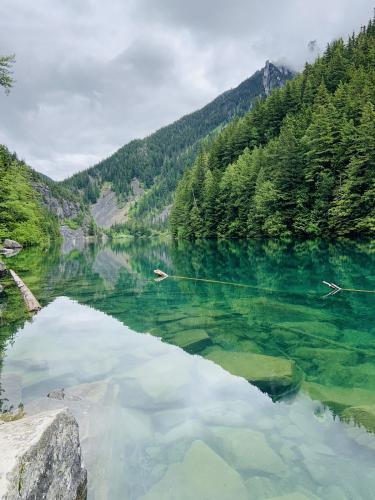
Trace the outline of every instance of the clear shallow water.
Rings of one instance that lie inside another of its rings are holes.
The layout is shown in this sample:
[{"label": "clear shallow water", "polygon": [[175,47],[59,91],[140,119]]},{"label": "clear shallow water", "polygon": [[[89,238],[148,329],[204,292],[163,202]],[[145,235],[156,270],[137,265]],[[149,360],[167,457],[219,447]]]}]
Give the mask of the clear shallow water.
[{"label": "clear shallow water", "polygon": [[[22,329],[17,323],[7,323],[2,329],[5,345],[1,381],[5,394],[16,403],[22,398],[30,413],[57,403],[44,397],[52,389],[65,387],[72,398],[61,403],[72,408],[80,423],[84,454],[89,471],[91,498],[131,499],[206,498],[271,498],[283,495],[300,494],[289,498],[371,499],[375,490],[375,441],[372,433],[371,406],[375,404],[375,345],[372,313],[375,297],[347,293],[323,300],[322,278],[347,287],[375,288],[374,264],[371,245],[309,243],[296,245],[211,243],[176,247],[163,243],[134,242],[122,248],[93,248],[66,256],[23,252],[12,264],[47,307]],[[178,276],[196,276],[239,282],[255,288],[244,288],[171,279],[155,284],[151,272],[156,266]],[[354,415],[366,428],[346,421]],[[365,417],[357,408],[369,407]],[[264,392],[246,381],[245,377],[262,388]]]}]

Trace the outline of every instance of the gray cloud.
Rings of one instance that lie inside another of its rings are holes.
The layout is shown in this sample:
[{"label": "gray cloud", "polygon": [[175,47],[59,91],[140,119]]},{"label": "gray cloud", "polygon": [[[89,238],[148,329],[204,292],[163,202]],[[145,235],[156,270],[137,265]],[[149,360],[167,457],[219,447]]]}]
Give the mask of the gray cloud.
[{"label": "gray cloud", "polygon": [[373,0],[317,0],[308,4],[302,0],[234,0],[230,3],[226,0],[115,0],[105,3],[98,0],[64,0],[56,3],[51,0],[36,0],[27,6],[23,0],[2,0],[0,7],[0,53],[16,53],[17,62],[15,68],[16,84],[9,97],[0,93],[0,142],[6,144],[34,167],[59,180],[102,159],[133,138],[145,136],[156,129],[205,104],[219,93],[236,85],[264,65],[265,60],[281,61],[299,69],[308,57],[312,57],[317,54],[308,50],[308,43],[314,39],[319,48],[338,36],[345,36],[368,20],[372,13]]}]

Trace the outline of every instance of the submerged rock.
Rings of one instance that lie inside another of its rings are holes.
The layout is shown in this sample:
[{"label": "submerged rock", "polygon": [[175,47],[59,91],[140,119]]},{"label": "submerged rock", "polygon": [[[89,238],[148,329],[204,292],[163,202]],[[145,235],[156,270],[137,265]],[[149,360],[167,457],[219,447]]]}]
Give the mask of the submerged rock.
[{"label": "submerged rock", "polygon": [[319,500],[317,499],[319,498],[314,495],[313,497],[312,494],[307,495],[301,492],[292,492],[294,493],[289,493],[284,495],[278,496],[269,497],[268,500],[312,500],[314,499]]},{"label": "submerged rock", "polygon": [[87,474],[81,463],[81,454],[77,422],[66,409],[61,409],[38,414],[15,422],[3,424],[0,428],[0,498],[6,500],[21,499],[39,499],[82,500],[86,499]]},{"label": "submerged rock", "polygon": [[210,343],[210,338],[205,330],[201,329],[193,329],[189,330],[184,330],[170,337],[170,341],[176,345],[190,352],[197,352],[206,346]]},{"label": "submerged rock", "polygon": [[57,389],[52,391],[47,394],[47,397],[53,399],[62,400],[66,397],[65,396],[64,388],[60,389]]},{"label": "submerged rock", "polygon": [[346,429],[346,433],[348,437],[356,442],[359,446],[368,448],[373,452],[375,452],[375,436],[371,435],[364,427],[360,426],[359,427],[355,426],[348,425]]},{"label": "submerged rock", "polygon": [[176,312],[162,313],[158,314],[156,317],[156,322],[159,323],[167,323],[172,322],[179,321],[186,318],[188,316],[184,313],[180,313],[182,312],[174,311]]},{"label": "submerged rock", "polygon": [[115,397],[117,393],[117,387],[106,379],[82,384],[65,389],[64,390],[64,399],[70,401],[88,401],[94,403],[106,402],[110,401],[112,402]]},{"label": "submerged rock", "polygon": [[0,254],[2,254],[7,258],[13,257],[17,255],[21,250],[21,248],[7,249],[9,248],[1,248],[0,250]]},{"label": "submerged rock", "polygon": [[345,420],[352,421],[366,428],[369,432],[375,433],[375,404],[363,406],[356,407],[352,407],[345,409],[342,416]]},{"label": "submerged rock", "polygon": [[276,484],[268,478],[261,476],[255,476],[250,478],[245,482],[248,492],[248,496],[249,500],[265,500],[277,495],[279,492]]},{"label": "submerged rock", "polygon": [[316,383],[305,382],[302,387],[309,395],[313,400],[317,400],[321,402],[326,406],[327,406],[336,413],[340,414],[347,408],[360,406],[375,405],[375,392],[369,391],[364,389],[344,387],[328,386],[321,385]]},{"label": "submerged rock", "polygon": [[1,398],[6,400],[6,405],[8,409],[13,407],[13,412],[22,402],[22,378],[18,375],[14,373],[9,373],[1,376],[1,386],[2,394],[0,391]]},{"label": "submerged rock", "polygon": [[8,249],[21,249],[22,247],[22,245],[16,241],[14,240],[9,239],[5,239],[3,242],[3,248]]},{"label": "submerged rock", "polygon": [[263,434],[248,429],[240,428],[220,427],[213,431],[214,436],[222,454],[237,470],[252,471],[258,471],[270,474],[281,475],[287,471],[287,467],[276,452],[270,446],[267,442]]},{"label": "submerged rock", "polygon": [[272,395],[281,395],[293,390],[299,386],[299,377],[294,362],[287,359],[246,352],[237,352],[213,351],[206,357],[221,366],[231,374],[243,377],[264,391]]},{"label": "submerged rock", "polygon": [[335,485],[331,485],[327,487],[322,489],[322,497],[331,500],[348,500],[348,498],[341,488]]},{"label": "submerged rock", "polygon": [[278,327],[293,332],[304,334],[307,336],[311,337],[327,339],[336,339],[338,336],[338,329],[333,323],[329,323],[325,321],[310,321],[296,322],[287,322],[279,323]]},{"label": "submerged rock", "polygon": [[248,498],[246,489],[240,475],[209,447],[202,441],[196,440],[187,452],[182,463],[176,463],[171,465],[162,479],[155,485],[151,489],[147,494],[142,497],[142,500],[173,500],[177,499],[182,500],[213,499],[230,500],[244,500]]},{"label": "submerged rock", "polygon": [[211,326],[215,326],[215,319],[205,316],[192,316],[181,319],[174,324],[176,331],[180,330],[189,329],[193,329]]},{"label": "submerged rock", "polygon": [[295,349],[293,354],[298,358],[312,363],[315,365],[321,365],[325,369],[328,363],[336,369],[336,365],[339,364],[344,366],[353,365],[358,362],[358,355],[355,351],[336,348],[315,348],[303,346]]}]

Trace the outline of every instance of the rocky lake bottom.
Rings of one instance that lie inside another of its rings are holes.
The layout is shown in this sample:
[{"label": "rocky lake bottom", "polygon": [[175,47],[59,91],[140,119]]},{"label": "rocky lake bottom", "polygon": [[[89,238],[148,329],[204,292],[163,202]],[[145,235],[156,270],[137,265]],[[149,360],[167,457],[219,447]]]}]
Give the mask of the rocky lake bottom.
[{"label": "rocky lake bottom", "polygon": [[[375,488],[375,330],[373,315],[375,295],[343,292],[327,298],[322,280],[332,281],[343,287],[375,290],[374,252],[371,243],[344,242],[333,244],[322,242],[281,243],[271,242],[239,243],[229,242],[174,245],[167,242],[132,241],[120,246],[94,246],[64,254],[56,250],[43,254],[35,250],[25,251],[7,261],[22,277],[45,307],[33,318],[27,318],[17,293],[8,282],[0,299],[1,399],[4,408],[23,402],[27,415],[51,408],[69,407],[79,422],[84,462],[88,471],[89,499],[167,499],[328,499],[372,499]],[[160,282],[154,282],[153,269],[159,267],[172,276]],[[64,399],[46,398],[49,392],[64,388]],[[185,277],[214,279],[222,284],[181,279]]]}]

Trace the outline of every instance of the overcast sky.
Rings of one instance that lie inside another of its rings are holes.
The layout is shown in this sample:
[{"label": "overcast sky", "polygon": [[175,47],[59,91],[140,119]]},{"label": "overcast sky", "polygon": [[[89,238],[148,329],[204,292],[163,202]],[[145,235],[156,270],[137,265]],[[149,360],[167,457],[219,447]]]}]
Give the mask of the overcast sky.
[{"label": "overcast sky", "polygon": [[61,179],[104,158],[133,138],[142,137],[207,103],[223,91],[235,86],[263,66],[266,60],[286,63],[298,70],[308,56],[307,43],[314,39],[322,49],[333,38],[347,35],[368,21],[372,14],[373,0],[173,0],[21,0],[0,0],[0,54],[16,53],[15,77],[17,81],[10,95],[0,92],[0,142],[5,144],[33,167],[55,179]]}]

